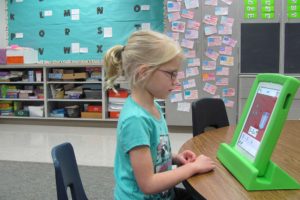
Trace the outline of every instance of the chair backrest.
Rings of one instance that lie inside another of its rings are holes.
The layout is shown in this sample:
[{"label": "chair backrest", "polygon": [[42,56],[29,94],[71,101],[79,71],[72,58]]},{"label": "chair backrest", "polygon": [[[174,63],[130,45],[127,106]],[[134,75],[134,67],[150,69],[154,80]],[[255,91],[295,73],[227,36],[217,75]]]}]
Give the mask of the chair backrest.
[{"label": "chair backrest", "polygon": [[226,126],[230,125],[229,124],[229,123],[226,110],[224,103],[222,99],[214,98],[203,98],[196,101],[192,102],[192,120],[193,132],[193,136],[203,133],[206,127],[213,127],[218,128]]},{"label": "chair backrest", "polygon": [[88,200],[84,190],[78,169],[77,163],[72,145],[69,143],[64,143],[53,147],[53,148],[51,153],[55,170],[56,183],[57,191],[57,200],[68,200],[67,189],[70,188],[71,194],[73,200]]}]

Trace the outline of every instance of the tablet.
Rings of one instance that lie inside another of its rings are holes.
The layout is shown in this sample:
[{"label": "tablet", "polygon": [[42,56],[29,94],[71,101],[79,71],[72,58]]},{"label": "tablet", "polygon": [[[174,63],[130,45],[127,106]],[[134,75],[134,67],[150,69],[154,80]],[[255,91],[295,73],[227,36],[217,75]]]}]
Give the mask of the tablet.
[{"label": "tablet", "polygon": [[217,157],[221,162],[241,183],[247,190],[262,190],[285,189],[300,189],[300,184],[292,177],[272,161],[271,157],[280,135],[295,95],[300,85],[300,81],[294,77],[277,74],[258,74],[254,81],[250,91],[241,116],[234,132],[233,138],[229,144],[221,143],[217,152]]},{"label": "tablet", "polygon": [[257,153],[260,149],[260,145],[264,139],[265,132],[268,128],[268,123],[272,115],[274,108],[275,107],[283,85],[267,82],[260,82],[258,86],[253,99],[245,121],[243,125],[237,141],[235,147],[240,153],[248,159],[253,162],[255,160]]}]

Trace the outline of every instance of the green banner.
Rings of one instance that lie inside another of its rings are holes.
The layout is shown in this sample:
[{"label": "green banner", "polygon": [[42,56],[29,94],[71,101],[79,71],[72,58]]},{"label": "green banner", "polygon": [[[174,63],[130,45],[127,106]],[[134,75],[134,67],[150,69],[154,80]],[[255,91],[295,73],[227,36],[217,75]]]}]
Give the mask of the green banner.
[{"label": "green banner", "polygon": [[245,12],[244,14],[244,18],[247,19],[257,19],[257,12]]},{"label": "green banner", "polygon": [[291,5],[286,8],[288,8],[288,12],[296,12],[294,11],[299,12],[300,10],[300,5]]},{"label": "green banner", "polygon": [[263,6],[262,8],[262,12],[265,13],[274,12],[274,6]]},{"label": "green banner", "polygon": [[262,13],[262,19],[274,19],[275,17],[275,16],[274,12],[270,12],[268,13]]},{"label": "green banner", "polygon": [[247,12],[257,12],[257,6],[245,6],[244,12],[246,13]]},{"label": "green banner", "polygon": [[288,12],[288,14],[287,14],[289,19],[296,19],[300,18],[300,12]]},{"label": "green banner", "polygon": [[300,5],[300,0],[289,0],[287,1],[288,5]]},{"label": "green banner", "polygon": [[257,6],[257,0],[244,0],[244,5],[247,6]]},{"label": "green banner", "polygon": [[264,6],[274,6],[274,0],[262,0],[261,5]]}]

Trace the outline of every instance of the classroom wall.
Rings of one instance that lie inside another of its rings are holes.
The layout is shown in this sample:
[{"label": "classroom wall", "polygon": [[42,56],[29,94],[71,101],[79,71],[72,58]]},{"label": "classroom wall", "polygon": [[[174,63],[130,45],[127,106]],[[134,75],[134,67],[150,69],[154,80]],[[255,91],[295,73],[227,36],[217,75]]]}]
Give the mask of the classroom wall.
[{"label": "classroom wall", "polygon": [[4,35],[6,35],[5,31],[6,23],[6,19],[5,14],[6,16],[5,5],[5,1],[1,0],[3,1],[0,1],[0,48],[2,48],[7,46],[5,38],[6,36]]}]

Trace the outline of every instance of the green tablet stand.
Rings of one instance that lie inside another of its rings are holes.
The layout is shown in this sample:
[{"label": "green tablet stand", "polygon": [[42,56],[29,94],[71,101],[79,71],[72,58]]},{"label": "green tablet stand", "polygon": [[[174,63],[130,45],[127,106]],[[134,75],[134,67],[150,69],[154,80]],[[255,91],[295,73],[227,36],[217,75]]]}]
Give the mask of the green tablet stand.
[{"label": "green tablet stand", "polygon": [[[222,143],[219,147],[217,154],[217,157],[221,162],[238,180],[247,190],[265,190],[288,189],[300,189],[300,184],[283,170],[270,160],[271,155],[279,137],[294,97],[300,84],[300,81],[295,78],[278,74],[259,74],[255,80],[251,89],[242,114],[237,126],[230,144]],[[240,135],[247,117],[257,90],[258,86],[261,82],[281,84],[283,86],[279,95],[275,106],[262,140],[256,155],[254,161],[250,160],[240,153],[236,148],[237,141]]]}]

